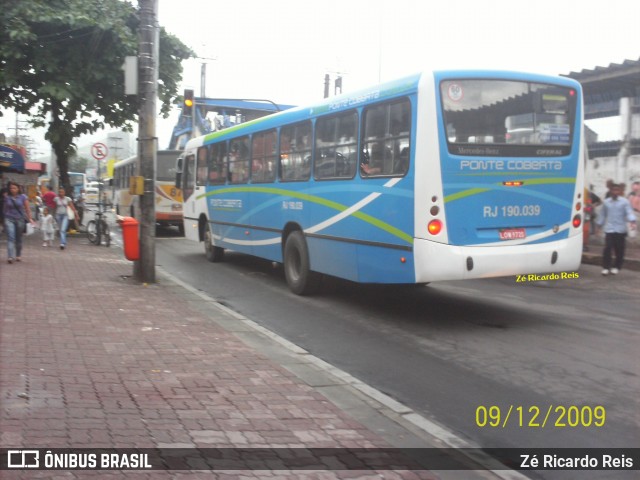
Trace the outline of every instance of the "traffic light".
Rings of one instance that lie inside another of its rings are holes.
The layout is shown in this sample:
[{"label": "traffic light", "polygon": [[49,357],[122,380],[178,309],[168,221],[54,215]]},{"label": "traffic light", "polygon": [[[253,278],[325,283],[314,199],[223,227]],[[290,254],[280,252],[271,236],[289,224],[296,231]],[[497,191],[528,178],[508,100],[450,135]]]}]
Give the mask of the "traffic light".
[{"label": "traffic light", "polygon": [[183,109],[182,114],[185,116],[192,116],[193,109],[194,103],[194,89],[185,89],[184,92]]}]

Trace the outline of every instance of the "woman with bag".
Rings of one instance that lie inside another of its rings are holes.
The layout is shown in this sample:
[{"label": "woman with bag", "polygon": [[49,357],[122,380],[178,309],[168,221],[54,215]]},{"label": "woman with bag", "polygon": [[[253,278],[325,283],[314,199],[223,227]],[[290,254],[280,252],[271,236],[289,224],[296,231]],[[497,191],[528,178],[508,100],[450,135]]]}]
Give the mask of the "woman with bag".
[{"label": "woman with bag", "polygon": [[69,215],[68,208],[77,218],[78,214],[71,198],[66,196],[65,188],[59,188],[58,195],[54,200],[56,208],[55,213],[55,218],[59,226],[60,240],[60,249],[64,250],[66,246],[66,235],[69,222]]},{"label": "woman with bag", "polygon": [[29,222],[33,226],[34,224],[31,213],[27,196],[21,193],[18,184],[10,181],[8,184],[8,191],[4,200],[3,210],[5,231],[7,235],[8,243],[8,263],[12,264],[14,260],[20,263],[22,248],[22,238],[25,227],[25,222]]}]

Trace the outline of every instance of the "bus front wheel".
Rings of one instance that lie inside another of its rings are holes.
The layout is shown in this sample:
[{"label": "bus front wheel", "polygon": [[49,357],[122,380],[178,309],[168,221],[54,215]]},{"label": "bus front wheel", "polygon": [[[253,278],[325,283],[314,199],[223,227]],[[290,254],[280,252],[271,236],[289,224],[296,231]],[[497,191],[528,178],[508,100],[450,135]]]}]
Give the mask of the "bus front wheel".
[{"label": "bus front wheel", "polygon": [[299,231],[295,231],[288,236],[285,244],[284,253],[284,271],[287,283],[291,291],[298,295],[307,295],[313,293],[318,287],[321,278],[318,273],[311,271],[307,245],[303,234]]},{"label": "bus front wheel", "polygon": [[210,262],[217,263],[222,261],[224,257],[224,249],[220,247],[214,246],[213,241],[212,234],[209,226],[205,226],[204,243],[205,247],[205,251],[206,257]]}]

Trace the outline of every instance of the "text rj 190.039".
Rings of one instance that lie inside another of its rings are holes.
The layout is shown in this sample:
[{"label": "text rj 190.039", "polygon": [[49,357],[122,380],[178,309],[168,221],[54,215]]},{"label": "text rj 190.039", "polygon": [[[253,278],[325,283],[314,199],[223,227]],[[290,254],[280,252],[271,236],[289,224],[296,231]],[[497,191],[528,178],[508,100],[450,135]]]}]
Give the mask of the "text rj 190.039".
[{"label": "text rj 190.039", "polygon": [[487,407],[482,405],[477,407],[475,419],[477,427],[497,427],[504,428],[508,425],[514,424],[519,427],[538,428],[553,427],[558,428],[573,427],[601,427],[605,425],[606,419],[606,409],[602,406],[576,406],[550,405],[544,408],[534,405],[527,407],[510,405],[507,410],[496,405]]}]

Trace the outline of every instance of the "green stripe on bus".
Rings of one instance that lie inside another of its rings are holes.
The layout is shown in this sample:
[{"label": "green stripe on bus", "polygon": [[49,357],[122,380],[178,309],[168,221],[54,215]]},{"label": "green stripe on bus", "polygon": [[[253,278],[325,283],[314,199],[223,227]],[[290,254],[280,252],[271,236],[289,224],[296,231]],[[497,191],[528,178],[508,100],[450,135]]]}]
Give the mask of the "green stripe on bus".
[{"label": "green stripe on bus", "polygon": [[[320,197],[299,192],[276,188],[264,187],[234,187],[232,188],[223,188],[204,194],[198,196],[197,199],[214,195],[218,195],[228,193],[243,193],[247,192],[254,193],[263,193],[275,195],[291,197],[307,201],[324,206],[328,208],[342,212],[351,207]],[[405,232],[383,221],[372,216],[356,210],[351,216],[355,217],[413,245],[413,237]]]},{"label": "green stripe on bus", "polygon": [[[527,185],[559,184],[576,184],[576,178],[566,177],[557,177],[555,178],[523,179],[519,180],[514,178],[510,181],[523,181]],[[494,189],[490,187],[484,188],[474,188],[462,191],[449,195],[444,198],[445,203],[451,202],[457,200],[486,192]],[[496,186],[502,186],[502,183],[497,183]],[[520,188],[518,187],[509,187],[512,188]]]}]

